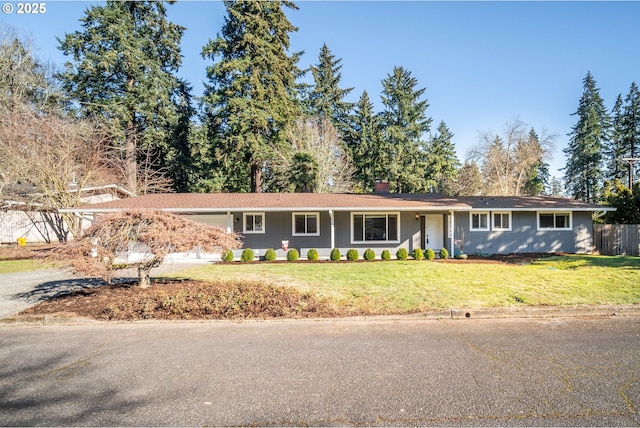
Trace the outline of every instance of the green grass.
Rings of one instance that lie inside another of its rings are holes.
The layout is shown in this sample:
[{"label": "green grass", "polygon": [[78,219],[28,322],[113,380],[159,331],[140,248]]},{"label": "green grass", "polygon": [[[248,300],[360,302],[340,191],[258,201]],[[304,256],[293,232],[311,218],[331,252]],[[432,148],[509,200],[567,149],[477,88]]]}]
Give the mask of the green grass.
[{"label": "green grass", "polygon": [[0,274],[3,274],[29,271],[54,267],[54,265],[50,263],[45,263],[41,260],[25,259],[20,260],[0,260]]},{"label": "green grass", "polygon": [[575,255],[549,258],[525,265],[476,263],[471,262],[459,263],[416,261],[405,261],[357,263],[293,263],[213,264],[180,272],[178,276],[201,280],[259,280],[268,284],[292,286],[304,291],[311,291],[318,296],[332,298],[342,306],[367,310],[382,314],[417,312],[432,309],[471,307],[510,307],[528,305],[546,305],[565,306],[611,304],[640,304],[640,258]]}]

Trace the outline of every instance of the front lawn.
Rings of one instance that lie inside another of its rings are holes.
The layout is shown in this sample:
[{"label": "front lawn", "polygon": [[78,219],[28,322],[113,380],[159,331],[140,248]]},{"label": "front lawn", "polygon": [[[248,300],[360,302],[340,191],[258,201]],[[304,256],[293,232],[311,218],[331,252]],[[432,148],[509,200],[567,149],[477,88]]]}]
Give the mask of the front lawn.
[{"label": "front lawn", "polygon": [[483,260],[456,261],[452,260],[425,261],[282,263],[257,262],[249,263],[218,263],[181,271],[169,277],[157,279],[152,287],[145,289],[127,284],[93,287],[44,302],[23,312],[27,316],[50,314],[57,316],[75,316],[115,320],[160,319],[219,319],[331,317],[365,315],[405,314],[452,308],[520,307],[530,305],[574,306],[581,305],[627,305],[640,303],[640,257],[561,256],[542,259],[520,264]]},{"label": "front lawn", "polygon": [[471,307],[504,307],[528,305],[551,305],[564,306],[610,304],[640,304],[640,258],[573,255],[546,258],[527,264],[518,264],[439,261],[411,261],[336,263],[236,263],[207,265],[178,273],[179,277],[208,281],[260,281],[273,285],[291,286],[336,301],[341,305],[377,313],[394,313],[417,312],[432,309]]}]

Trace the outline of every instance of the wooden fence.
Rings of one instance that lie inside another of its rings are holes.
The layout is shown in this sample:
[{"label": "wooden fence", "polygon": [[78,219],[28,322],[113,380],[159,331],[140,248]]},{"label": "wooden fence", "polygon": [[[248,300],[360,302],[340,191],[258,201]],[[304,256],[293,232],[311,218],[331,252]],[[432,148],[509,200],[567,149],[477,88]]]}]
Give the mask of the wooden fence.
[{"label": "wooden fence", "polygon": [[593,224],[594,250],[599,253],[605,255],[617,255],[640,256],[640,225],[601,224]]}]

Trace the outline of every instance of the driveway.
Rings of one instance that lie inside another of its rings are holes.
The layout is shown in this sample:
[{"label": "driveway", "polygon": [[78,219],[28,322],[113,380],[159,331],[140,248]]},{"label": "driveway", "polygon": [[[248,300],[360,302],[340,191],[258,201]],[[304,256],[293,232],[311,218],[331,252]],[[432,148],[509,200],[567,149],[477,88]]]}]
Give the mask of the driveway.
[{"label": "driveway", "polygon": [[[87,278],[73,275],[70,270],[60,269],[43,269],[33,271],[4,274],[0,274],[0,319],[6,318],[48,299],[71,293],[75,291],[106,284],[102,280],[94,278]],[[171,261],[163,263],[160,267],[152,269],[151,274],[155,276],[177,272],[209,262],[203,261],[191,261]],[[127,269],[120,272],[120,280],[127,281],[137,276],[135,269]]]}]

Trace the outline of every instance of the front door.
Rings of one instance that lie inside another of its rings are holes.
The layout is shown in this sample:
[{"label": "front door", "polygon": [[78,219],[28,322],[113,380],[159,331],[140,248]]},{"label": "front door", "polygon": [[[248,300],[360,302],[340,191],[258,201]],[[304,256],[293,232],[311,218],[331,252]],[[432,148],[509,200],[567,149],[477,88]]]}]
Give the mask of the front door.
[{"label": "front door", "polygon": [[444,240],[443,227],[443,216],[440,214],[430,214],[424,216],[424,220],[423,226],[422,234],[423,248],[425,249],[430,248],[437,252],[443,247]]}]

